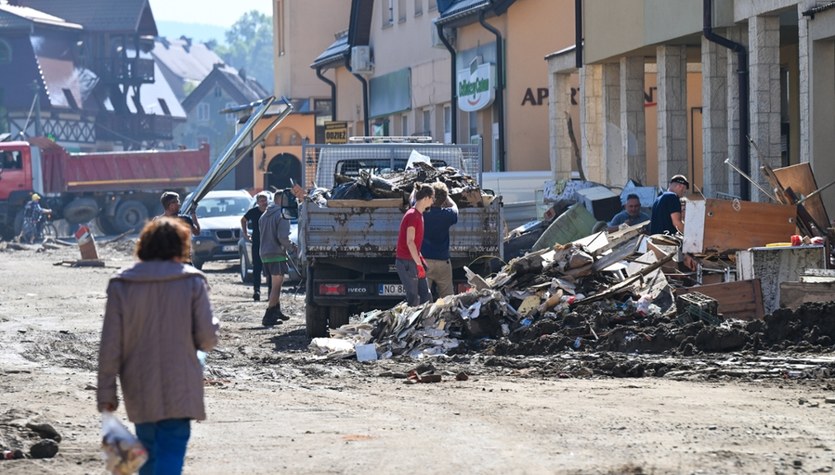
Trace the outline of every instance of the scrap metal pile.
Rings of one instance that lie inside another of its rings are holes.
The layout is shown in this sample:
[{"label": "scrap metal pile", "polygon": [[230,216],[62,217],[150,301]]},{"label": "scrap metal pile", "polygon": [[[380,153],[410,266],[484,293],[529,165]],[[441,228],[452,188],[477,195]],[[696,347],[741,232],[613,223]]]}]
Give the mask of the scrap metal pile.
[{"label": "scrap metal pile", "polygon": [[335,184],[332,190],[321,189],[315,190],[311,196],[313,200],[319,202],[324,205],[328,199],[349,199],[368,200],[386,198],[400,198],[406,204],[416,184],[442,182],[447,186],[450,198],[461,208],[483,206],[483,193],[475,179],[451,167],[442,167],[436,168],[430,164],[422,162],[416,162],[414,166],[403,171],[386,173],[378,175],[365,170],[360,170],[358,177],[351,177],[339,174],[335,175]]}]

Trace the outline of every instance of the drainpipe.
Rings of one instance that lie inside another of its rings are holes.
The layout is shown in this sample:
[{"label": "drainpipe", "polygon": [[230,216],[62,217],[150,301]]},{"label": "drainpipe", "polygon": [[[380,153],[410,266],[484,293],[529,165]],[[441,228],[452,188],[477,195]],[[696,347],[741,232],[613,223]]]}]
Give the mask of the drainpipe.
[{"label": "drainpipe", "polygon": [[583,41],[582,18],[582,0],[575,0],[575,67],[579,69],[583,67]]},{"label": "drainpipe", "polygon": [[350,65],[350,61],[347,61],[346,66],[347,70],[353,74],[362,84],[363,100],[364,126],[364,136],[370,136],[369,117],[368,92],[368,81],[362,75],[354,73]]},{"label": "drainpipe", "polygon": [[451,81],[451,105],[451,142],[456,145],[458,136],[457,129],[457,117],[458,113],[457,100],[457,75],[456,66],[457,54],[454,48],[445,35],[441,24],[436,23],[437,32],[440,39],[450,54],[451,60],[450,73]]},{"label": "drainpipe", "polygon": [[336,84],[332,81],[323,75],[322,68],[321,66],[315,69],[316,75],[320,80],[324,82],[330,86],[331,93],[332,109],[332,120],[337,120]]},{"label": "drainpipe", "polygon": [[479,23],[486,29],[495,35],[496,39],[497,85],[496,102],[498,121],[498,156],[497,171],[505,171],[505,149],[504,86],[503,75],[504,77],[503,54],[503,40],[500,31],[486,22],[485,17],[487,10],[485,9],[480,12],[479,19]]},{"label": "drainpipe", "polygon": [[[713,4],[712,0],[703,0],[703,33],[706,39],[729,49],[737,53],[738,63],[737,75],[739,94],[738,100],[739,108],[739,128],[740,168],[744,174],[750,176],[750,153],[748,143],[748,137],[750,125],[749,110],[748,58],[747,51],[743,45],[723,37],[713,32],[712,23]],[[750,185],[748,181],[743,179],[740,183],[740,193],[743,200],[750,200]]]}]

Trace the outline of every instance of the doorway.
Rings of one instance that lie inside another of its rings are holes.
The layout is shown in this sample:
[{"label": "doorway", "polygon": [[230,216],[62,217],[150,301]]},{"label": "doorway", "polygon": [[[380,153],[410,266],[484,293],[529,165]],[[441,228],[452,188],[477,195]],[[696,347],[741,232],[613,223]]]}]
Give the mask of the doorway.
[{"label": "doorway", "polygon": [[264,189],[271,191],[290,188],[293,183],[301,184],[301,179],[302,173],[300,160],[294,155],[287,153],[281,153],[271,159],[267,168],[264,179]]}]

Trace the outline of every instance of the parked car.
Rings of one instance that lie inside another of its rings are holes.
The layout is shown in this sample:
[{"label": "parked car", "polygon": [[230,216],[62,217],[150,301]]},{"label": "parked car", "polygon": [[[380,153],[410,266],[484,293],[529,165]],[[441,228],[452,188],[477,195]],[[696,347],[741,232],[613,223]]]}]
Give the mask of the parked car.
[{"label": "parked car", "polygon": [[241,237],[240,219],[254,201],[253,197],[245,190],[217,190],[208,192],[204,198],[200,200],[196,209],[198,220],[202,231],[192,238],[192,263],[197,269],[202,269],[204,263],[209,261],[232,260],[239,259],[238,244]]},{"label": "parked car", "polygon": [[[252,243],[244,239],[241,234],[238,244],[238,248],[240,263],[240,275],[242,283],[251,283],[253,279],[252,248]],[[300,273],[299,258],[298,253],[290,257],[291,261],[288,266],[290,271],[285,276],[285,282],[297,282],[305,276]],[[297,219],[292,219],[290,227],[290,240],[298,246],[298,223]],[[273,197],[270,192],[268,202],[273,203]],[[251,236],[252,230],[248,226],[248,231]],[[251,207],[255,204],[254,198]],[[243,216],[243,212],[239,218]]]}]

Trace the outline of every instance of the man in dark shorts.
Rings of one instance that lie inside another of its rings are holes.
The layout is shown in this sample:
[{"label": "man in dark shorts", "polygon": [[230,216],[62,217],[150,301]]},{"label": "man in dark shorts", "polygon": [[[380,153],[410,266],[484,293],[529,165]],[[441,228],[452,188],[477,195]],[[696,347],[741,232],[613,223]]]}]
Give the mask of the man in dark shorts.
[{"label": "man in dark shorts", "polygon": [[684,227],[682,218],[681,207],[681,199],[685,194],[689,188],[689,182],[684,175],[674,175],[670,180],[668,190],[657,197],[653,205],[650,225],[649,229],[651,234],[675,234],[678,232],[683,232]]},{"label": "man in dark shorts", "polygon": [[271,283],[268,307],[261,322],[263,326],[269,327],[289,318],[281,312],[280,303],[281,288],[284,280],[284,275],[289,271],[288,264],[288,252],[296,254],[296,246],[290,239],[290,220],[284,216],[284,208],[290,204],[286,201],[290,199],[281,189],[274,193],[274,202],[266,210],[259,220],[260,234],[260,255],[265,269],[271,277]]},{"label": "man in dark shorts", "polygon": [[[256,195],[256,205],[246,212],[241,219],[241,224],[242,234],[245,240],[251,241],[251,250],[253,270],[253,301],[260,301],[261,274],[262,272],[262,261],[260,255],[260,229],[259,222],[260,218],[266,210],[269,203],[269,194],[265,190]],[[269,273],[267,275],[267,287],[269,292],[271,285],[271,277]],[[251,227],[252,231],[251,236],[247,228]]]}]

